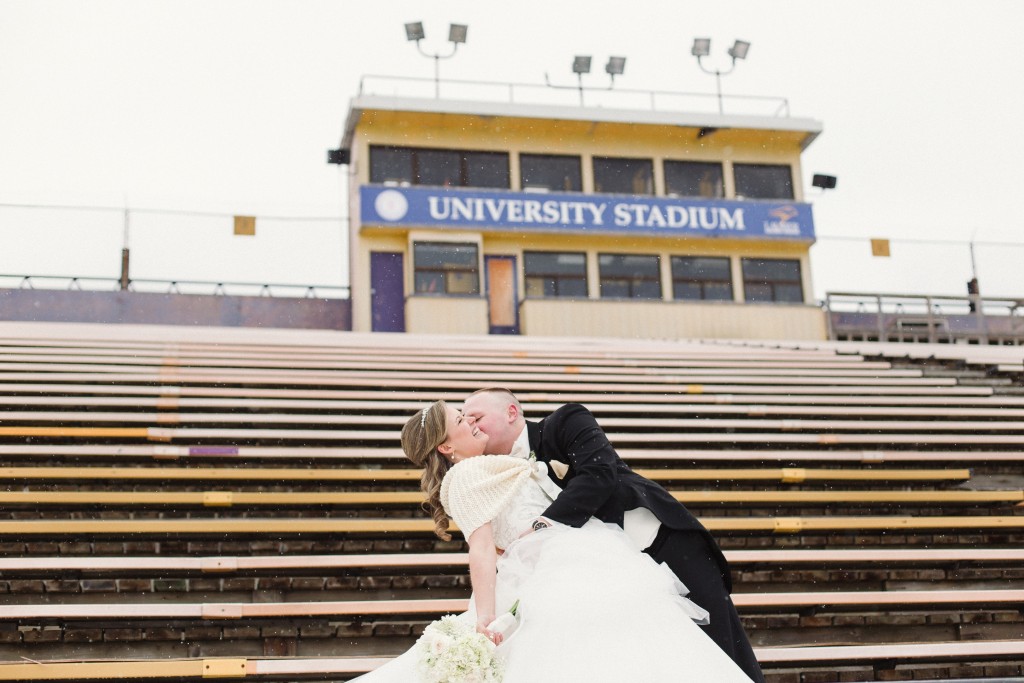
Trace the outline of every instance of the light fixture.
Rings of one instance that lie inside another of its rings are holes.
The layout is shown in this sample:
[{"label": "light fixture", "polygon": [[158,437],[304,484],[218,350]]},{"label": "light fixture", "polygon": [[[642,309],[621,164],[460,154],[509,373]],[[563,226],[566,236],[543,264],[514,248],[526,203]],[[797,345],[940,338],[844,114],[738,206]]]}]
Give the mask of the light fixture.
[{"label": "light fixture", "polygon": [[580,105],[584,106],[584,90],[613,90],[615,75],[623,75],[627,57],[615,56],[610,56],[604,70],[610,77],[609,85],[605,88],[585,88],[583,84],[583,75],[591,73],[592,59],[591,55],[576,55],[573,60],[572,69],[577,78],[577,86],[556,85],[551,83],[547,73],[545,73],[545,82],[548,87],[559,89],[575,89],[579,91]]},{"label": "light fixture", "polygon": [[405,28],[407,40],[412,41],[417,41],[422,40],[425,36],[424,30],[422,22],[405,23]]},{"label": "light fixture", "polygon": [[721,77],[730,73],[735,69],[737,60],[745,60],[750,47],[750,43],[742,40],[736,40],[733,46],[726,51],[731,58],[731,67],[725,71],[718,69],[710,70],[703,65],[702,58],[709,56],[711,39],[707,38],[695,38],[691,50],[691,54],[696,57],[698,65],[703,72],[716,77],[717,96],[719,105],[719,113],[724,115],[724,108],[721,87]]},{"label": "light fixture", "polygon": [[710,53],[710,46],[711,40],[707,38],[695,38],[693,44],[691,51],[692,56],[701,57],[708,56]]},{"label": "light fixture", "polygon": [[450,24],[448,40],[452,45],[451,52],[443,55],[439,53],[426,53],[419,42],[426,36],[421,22],[405,23],[407,40],[416,42],[417,50],[424,56],[432,58],[435,64],[435,97],[439,98],[439,60],[452,57],[457,51],[459,45],[466,43],[468,30],[468,26],[463,24]]},{"label": "light fixture", "polygon": [[626,58],[624,57],[619,57],[611,56],[605,68],[607,74],[613,77],[616,75],[621,75],[624,73],[624,69]]},{"label": "light fixture", "polygon": [[733,46],[728,51],[728,53],[734,60],[739,59],[746,59],[747,53],[750,47],[750,43],[745,41],[736,40]]},{"label": "light fixture", "polygon": [[450,24],[449,41],[455,44],[462,44],[466,43],[468,29],[468,25],[456,24]]},{"label": "light fixture", "polygon": [[574,59],[572,68],[573,72],[580,75],[589,73],[591,69],[591,56],[575,56]]}]

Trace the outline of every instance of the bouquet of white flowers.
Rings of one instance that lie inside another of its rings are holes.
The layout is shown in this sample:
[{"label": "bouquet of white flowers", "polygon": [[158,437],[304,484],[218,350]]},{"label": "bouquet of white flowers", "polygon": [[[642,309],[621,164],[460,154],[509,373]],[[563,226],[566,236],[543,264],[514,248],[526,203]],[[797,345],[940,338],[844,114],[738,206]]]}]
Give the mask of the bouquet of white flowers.
[{"label": "bouquet of white flowers", "polygon": [[484,635],[477,633],[474,626],[449,615],[429,624],[415,646],[419,655],[419,672],[423,683],[501,683],[503,673],[501,661],[496,657],[494,644]]}]

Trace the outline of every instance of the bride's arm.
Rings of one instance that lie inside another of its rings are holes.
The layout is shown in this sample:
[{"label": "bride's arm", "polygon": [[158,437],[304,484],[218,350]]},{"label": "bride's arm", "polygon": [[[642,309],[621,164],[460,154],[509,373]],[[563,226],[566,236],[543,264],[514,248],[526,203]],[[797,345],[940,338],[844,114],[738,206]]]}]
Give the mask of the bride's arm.
[{"label": "bride's arm", "polygon": [[473,531],[468,540],[469,546],[469,567],[477,614],[477,631],[485,635],[497,644],[501,643],[501,634],[493,633],[486,628],[495,618],[496,561],[497,557],[495,549],[493,531],[491,523],[487,522]]}]

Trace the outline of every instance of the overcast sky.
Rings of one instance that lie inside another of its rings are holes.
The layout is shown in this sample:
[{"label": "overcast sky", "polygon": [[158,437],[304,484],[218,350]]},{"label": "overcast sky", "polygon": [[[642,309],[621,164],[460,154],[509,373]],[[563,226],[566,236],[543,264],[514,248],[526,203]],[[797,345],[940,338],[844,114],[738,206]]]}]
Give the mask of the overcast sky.
[{"label": "overcast sky", "polygon": [[[291,0],[0,0],[0,204],[129,207],[132,277],[333,285],[347,283],[344,230],[335,217],[347,215],[343,194],[344,168],[326,164],[326,149],[337,147],[348,105],[365,73],[432,77],[434,64],[404,40],[403,22],[423,20],[428,50],[445,50],[448,22],[469,24],[468,43],[441,65],[443,78],[543,83],[546,71],[555,82],[572,83],[571,56],[592,53],[597,72],[611,53],[629,58],[620,88],[714,92],[714,78],[701,73],[689,52],[693,37],[712,38],[712,65],[726,66],[725,50],[737,37],[752,42],[749,58],[722,82],[725,93],[787,97],[792,115],[823,121],[824,131],[803,156],[806,186],[815,171],[838,176],[838,188],[825,194],[809,188],[819,241],[811,251],[815,291],[885,291],[961,294],[971,271],[968,241],[974,239],[983,294],[1024,297],[1024,224],[1019,209],[1019,165],[1024,156],[1024,50],[1019,46],[1024,4],[1015,0],[656,1],[534,0],[414,0],[379,2]],[[124,221],[120,212],[0,207],[0,274],[43,274],[118,277]],[[230,218],[147,214],[144,209],[258,215],[256,237],[233,237]],[[892,259],[870,258],[869,237],[892,238]],[[588,82],[604,86],[603,72]]]}]

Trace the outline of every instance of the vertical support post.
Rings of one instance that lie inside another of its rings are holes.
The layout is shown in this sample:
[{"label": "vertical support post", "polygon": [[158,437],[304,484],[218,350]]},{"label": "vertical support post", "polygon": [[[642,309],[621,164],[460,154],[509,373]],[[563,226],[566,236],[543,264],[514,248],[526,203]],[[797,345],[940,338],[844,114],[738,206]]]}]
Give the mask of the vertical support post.
[{"label": "vertical support post", "polygon": [[719,105],[719,112],[724,115],[724,109],[722,93],[721,84],[721,71],[716,69],[715,71],[718,101]]},{"label": "vertical support post", "polygon": [[876,314],[878,341],[881,342],[886,341],[882,298],[881,295],[876,295],[876,308],[877,314]]},{"label": "vertical support post", "polygon": [[129,270],[130,253],[129,248],[130,224],[129,211],[126,206],[124,213],[124,222],[123,245],[121,257],[121,264],[120,287],[121,291],[127,291],[130,283]]},{"label": "vertical support post", "polygon": [[937,337],[936,322],[934,316],[934,308],[932,300],[930,296],[926,296],[926,303],[928,312],[927,316],[928,332],[928,339],[929,343],[937,343]]}]

